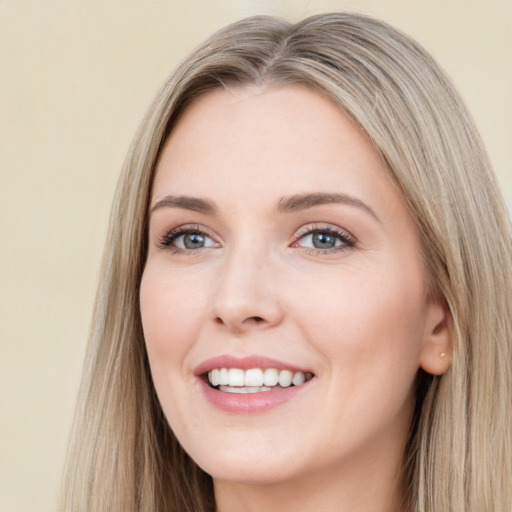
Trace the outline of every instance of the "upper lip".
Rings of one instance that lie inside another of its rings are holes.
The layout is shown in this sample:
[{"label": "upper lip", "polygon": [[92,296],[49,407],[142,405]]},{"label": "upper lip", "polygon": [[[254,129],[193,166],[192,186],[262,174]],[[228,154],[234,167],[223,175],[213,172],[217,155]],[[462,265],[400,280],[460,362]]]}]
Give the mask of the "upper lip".
[{"label": "upper lip", "polygon": [[264,356],[256,355],[237,357],[230,355],[221,355],[206,360],[199,364],[194,370],[194,375],[199,376],[204,374],[215,368],[236,368],[244,370],[255,368],[274,368],[278,370],[289,370],[294,372],[313,373],[310,369],[301,368],[295,365]]}]

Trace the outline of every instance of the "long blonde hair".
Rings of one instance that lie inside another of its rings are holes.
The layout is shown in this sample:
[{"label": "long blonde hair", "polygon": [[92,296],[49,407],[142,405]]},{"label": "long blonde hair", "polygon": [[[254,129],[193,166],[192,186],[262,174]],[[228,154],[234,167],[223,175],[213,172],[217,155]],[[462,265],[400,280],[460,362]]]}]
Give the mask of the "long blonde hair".
[{"label": "long blonde hair", "polygon": [[416,410],[404,463],[404,510],[423,512],[484,512],[512,510],[511,482],[512,468],[512,246],[509,217],[479,135],[463,103],[440,68],[418,44],[385,23],[360,15],[336,13],[313,16],[294,25],[272,17],[252,17],[220,30],[183,63],[161,89],[146,116],[129,152],[115,197],[63,489],[61,511],[156,512],[215,510],[211,478],[198,468],[178,444],[162,413],[151,381],[140,320],[138,290],[147,251],[147,213],[155,165],[162,145],[182,111],[197,97],[215,88],[232,85],[261,84],[271,88],[298,83],[330,98],[372,139],[401,189],[420,233],[431,293],[447,303],[453,318],[453,365],[441,378],[419,373]]}]

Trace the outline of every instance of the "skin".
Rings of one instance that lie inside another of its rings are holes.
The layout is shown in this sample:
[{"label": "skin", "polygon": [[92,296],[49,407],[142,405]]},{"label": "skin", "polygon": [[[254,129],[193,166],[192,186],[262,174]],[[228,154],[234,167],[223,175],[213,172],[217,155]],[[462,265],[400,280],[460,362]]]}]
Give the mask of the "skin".
[{"label": "skin", "polygon": [[[419,367],[437,375],[447,370],[449,343],[449,317],[442,305],[428,301],[418,233],[404,201],[377,150],[340,110],[319,94],[300,87],[251,88],[210,91],[188,107],[168,140],[159,159],[152,194],[153,207],[170,194],[204,199],[214,206],[218,213],[192,211],[187,205],[160,204],[150,216],[149,251],[140,290],[142,320],[153,379],[163,410],[176,436],[197,464],[213,476],[218,511],[395,511],[400,497],[399,475],[414,402],[414,380]],[[226,354],[236,356],[261,355],[311,370],[315,376],[305,389],[289,401],[261,414],[236,414],[219,410],[205,399],[193,370],[206,359]],[[356,202],[320,204],[281,213],[278,206],[282,197],[323,192],[347,195]],[[206,247],[179,251],[183,236],[163,247],[165,236],[180,226],[204,230]],[[342,232],[333,249],[315,248],[309,231],[329,228]]]}]

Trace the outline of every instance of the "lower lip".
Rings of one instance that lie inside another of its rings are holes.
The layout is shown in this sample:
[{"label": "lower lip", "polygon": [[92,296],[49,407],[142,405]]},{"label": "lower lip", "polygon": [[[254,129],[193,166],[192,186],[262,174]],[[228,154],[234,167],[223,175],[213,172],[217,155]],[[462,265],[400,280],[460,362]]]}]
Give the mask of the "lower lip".
[{"label": "lower lip", "polygon": [[282,388],[270,391],[266,391],[254,393],[237,393],[223,392],[210,387],[203,381],[201,381],[201,388],[207,400],[215,407],[223,411],[240,414],[249,414],[265,412],[293,399],[307,388],[312,380],[298,386],[293,386],[286,388]]}]

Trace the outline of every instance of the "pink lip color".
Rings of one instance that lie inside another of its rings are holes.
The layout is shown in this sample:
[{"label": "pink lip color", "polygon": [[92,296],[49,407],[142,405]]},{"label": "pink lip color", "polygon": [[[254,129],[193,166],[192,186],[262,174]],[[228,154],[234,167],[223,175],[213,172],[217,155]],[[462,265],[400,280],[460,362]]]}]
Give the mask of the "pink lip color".
[{"label": "pink lip color", "polygon": [[208,401],[217,408],[227,412],[242,414],[258,413],[267,411],[281,404],[290,400],[303,391],[312,381],[310,380],[298,386],[293,386],[286,388],[282,388],[271,391],[266,391],[255,393],[247,393],[243,394],[222,392],[208,386],[205,382],[201,381],[201,390]]},{"label": "pink lip color", "polygon": [[213,368],[237,368],[245,370],[253,368],[267,368],[286,369],[296,372],[300,371],[305,373],[309,371],[279,361],[259,356],[251,356],[240,358],[229,356],[220,356],[208,360],[202,363],[194,370],[194,374],[198,377],[201,390],[210,404],[223,411],[240,414],[248,414],[264,412],[292,399],[308,388],[313,379],[300,385],[255,393],[234,393],[222,392],[209,386],[201,377]]}]

